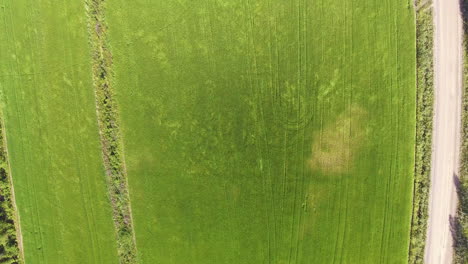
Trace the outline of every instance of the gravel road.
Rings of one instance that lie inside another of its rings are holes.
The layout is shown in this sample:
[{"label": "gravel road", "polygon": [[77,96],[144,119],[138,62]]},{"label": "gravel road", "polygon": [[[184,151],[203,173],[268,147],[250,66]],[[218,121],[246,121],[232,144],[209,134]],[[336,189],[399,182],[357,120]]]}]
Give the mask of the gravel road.
[{"label": "gravel road", "polygon": [[460,140],[462,73],[462,22],[460,14],[459,0],[434,0],[435,46],[435,112],[433,132],[433,144],[431,185],[429,207],[429,221],[425,252],[425,263],[430,264],[452,263],[452,240],[450,229],[449,217],[455,214],[457,205],[457,198],[454,177],[458,172]]}]

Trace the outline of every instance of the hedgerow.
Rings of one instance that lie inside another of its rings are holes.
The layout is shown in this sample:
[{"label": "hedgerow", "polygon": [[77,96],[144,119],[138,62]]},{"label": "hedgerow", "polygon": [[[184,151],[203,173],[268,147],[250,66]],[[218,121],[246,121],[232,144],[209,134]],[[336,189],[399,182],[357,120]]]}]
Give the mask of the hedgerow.
[{"label": "hedgerow", "polygon": [[410,246],[409,251],[409,263],[423,263],[425,242],[428,217],[428,203],[430,182],[432,135],[433,105],[434,99],[433,56],[433,15],[430,1],[417,1],[416,10],[416,23],[417,75],[416,138],[414,183],[413,206]]},{"label": "hedgerow", "polygon": [[104,19],[105,0],[89,0],[87,2],[88,20],[88,28],[92,50],[93,66],[93,81],[95,90],[98,121],[103,152],[104,163],[106,171],[109,196],[113,210],[113,218],[116,231],[118,247],[118,252],[121,263],[137,263],[137,254],[130,206],[130,202],[127,185],[127,180],[118,122],[118,114],[116,102],[113,98],[113,91],[111,86],[112,68],[112,55],[109,49],[106,37],[107,26]]}]

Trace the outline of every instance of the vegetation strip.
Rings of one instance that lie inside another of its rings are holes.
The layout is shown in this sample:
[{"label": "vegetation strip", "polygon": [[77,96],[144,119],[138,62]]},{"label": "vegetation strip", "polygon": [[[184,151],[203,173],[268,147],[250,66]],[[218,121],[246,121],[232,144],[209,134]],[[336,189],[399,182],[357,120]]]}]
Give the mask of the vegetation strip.
[{"label": "vegetation strip", "polygon": [[413,202],[413,212],[411,228],[411,236],[409,252],[409,263],[423,263],[424,257],[424,250],[428,216],[428,205],[430,181],[431,157],[432,135],[433,105],[434,100],[433,55],[433,20],[432,7],[426,8],[419,8],[420,5],[428,6],[428,2],[421,0],[416,1],[416,32],[417,66],[417,104],[416,108],[417,114],[415,160],[414,191]]},{"label": "vegetation strip", "polygon": [[111,86],[111,76],[112,56],[106,40],[106,34],[107,26],[104,20],[104,6],[105,4],[103,0],[86,0],[89,22],[88,22],[93,61],[93,79],[95,90],[98,120],[103,151],[103,156],[107,177],[109,196],[112,204],[114,224],[117,232],[118,252],[121,263],[137,263],[137,253],[132,220],[129,195],[127,187],[127,180],[118,122],[118,116],[117,107],[113,97],[113,92]]},{"label": "vegetation strip", "polygon": [[6,139],[4,129],[3,120],[0,119],[0,264],[15,263],[23,263],[23,260],[21,248],[21,236],[18,218],[14,198],[12,182],[10,174],[6,144]]},{"label": "vegetation strip", "polygon": [[458,187],[459,204],[458,209],[457,216],[452,219],[451,224],[451,228],[454,239],[454,263],[457,264],[468,263],[468,63],[466,63],[468,56],[468,42],[467,38],[468,34],[468,0],[460,0],[461,6],[462,18],[464,23],[463,28],[464,32],[463,53],[463,58],[464,62],[463,69],[463,90],[461,136],[461,146],[459,176],[460,181]]}]

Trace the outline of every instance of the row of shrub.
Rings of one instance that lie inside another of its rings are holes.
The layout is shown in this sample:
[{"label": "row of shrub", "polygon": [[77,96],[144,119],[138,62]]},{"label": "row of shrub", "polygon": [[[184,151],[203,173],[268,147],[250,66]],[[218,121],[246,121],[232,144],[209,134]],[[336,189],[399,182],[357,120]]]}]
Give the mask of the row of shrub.
[{"label": "row of shrub", "polygon": [[411,230],[411,235],[409,253],[409,263],[423,263],[424,259],[424,250],[428,217],[428,203],[430,184],[431,154],[432,142],[432,129],[434,93],[433,62],[433,15],[430,1],[416,1],[416,42],[417,82],[416,89],[417,93],[416,98],[416,138],[413,207]]},{"label": "row of shrub", "polygon": [[133,227],[124,161],[118,122],[118,112],[111,85],[112,69],[112,55],[110,51],[106,37],[107,26],[104,19],[105,0],[87,0],[88,22],[88,29],[90,37],[90,44],[92,48],[93,68],[93,80],[95,89],[97,109],[104,163],[106,171],[109,196],[112,205],[113,213],[113,218],[116,232],[120,262],[126,264],[133,263],[137,263],[137,255],[135,239],[134,238]]},{"label": "row of shrub", "polygon": [[467,39],[468,33],[468,0],[460,0],[461,11],[464,24],[464,33],[463,52],[464,56],[463,77],[462,118],[461,133],[462,143],[461,141],[459,175],[457,183],[457,188],[459,200],[457,215],[451,219],[451,229],[454,239],[454,264],[461,264],[468,263],[468,63],[466,63],[468,59],[468,43]]},{"label": "row of shrub", "polygon": [[18,244],[16,226],[16,216],[14,208],[11,184],[9,175],[7,155],[6,147],[3,128],[3,124],[0,119],[0,264],[17,264],[22,263],[22,261]]}]

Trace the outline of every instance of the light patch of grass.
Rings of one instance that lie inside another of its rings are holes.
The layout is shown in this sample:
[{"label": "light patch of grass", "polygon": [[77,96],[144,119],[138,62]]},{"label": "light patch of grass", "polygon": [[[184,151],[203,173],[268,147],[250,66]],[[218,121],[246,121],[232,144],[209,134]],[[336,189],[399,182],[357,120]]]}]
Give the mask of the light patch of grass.
[{"label": "light patch of grass", "polygon": [[311,169],[320,171],[325,174],[337,175],[349,172],[354,164],[354,157],[358,155],[360,148],[365,137],[365,129],[364,124],[367,115],[367,111],[358,105],[352,105],[349,110],[340,114],[335,121],[325,126],[321,131],[314,133],[312,148],[312,156],[308,162]]}]

